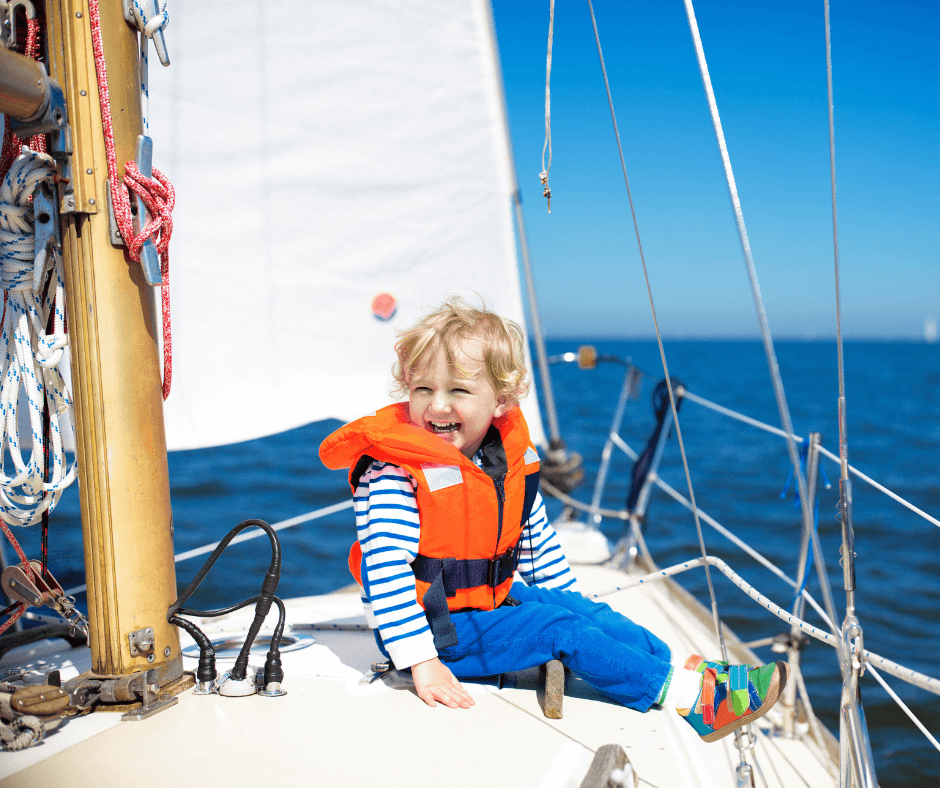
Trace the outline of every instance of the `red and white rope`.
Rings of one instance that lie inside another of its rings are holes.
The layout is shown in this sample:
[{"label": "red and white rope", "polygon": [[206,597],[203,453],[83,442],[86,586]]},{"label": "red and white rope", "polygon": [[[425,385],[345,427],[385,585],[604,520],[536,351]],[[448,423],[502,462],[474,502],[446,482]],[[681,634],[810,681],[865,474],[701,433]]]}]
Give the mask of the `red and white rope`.
[{"label": "red and white rope", "polygon": [[[0,153],[0,179],[6,174],[15,159],[21,152],[24,142],[10,130],[8,124],[4,124],[4,131],[2,149]],[[27,19],[27,37],[23,54],[35,60],[40,60],[39,36],[40,28],[38,19]],[[34,135],[28,142],[30,149],[39,152],[46,152],[46,139],[44,135]]]},{"label": "red and white rope", "polygon": [[[4,521],[0,518],[0,528],[6,536],[20,559],[20,563],[30,581],[36,583],[36,577],[25,553]],[[3,624],[0,624],[0,635],[14,624],[26,611],[27,605],[21,602],[18,607],[14,610]]]},{"label": "red and white rope", "polygon": [[[171,214],[175,201],[175,194],[168,180],[159,170],[153,167],[153,179],[148,179],[140,174],[133,162],[125,163],[124,190],[119,185],[114,136],[106,67],[101,36],[101,26],[98,0],[89,0],[89,14],[105,141],[108,171],[113,209],[120,231],[128,246],[127,254],[133,260],[139,263],[141,247],[145,239],[154,238],[161,261],[164,371],[163,380],[163,398],[168,398],[172,376],[172,340],[170,327],[169,266],[168,246],[172,230]],[[134,235],[128,188],[138,194],[147,206],[151,219],[138,235]]]},{"label": "red and white rope", "polygon": [[0,635],[14,624],[26,611],[26,604],[20,603],[16,610],[12,612],[7,620],[0,625]]}]

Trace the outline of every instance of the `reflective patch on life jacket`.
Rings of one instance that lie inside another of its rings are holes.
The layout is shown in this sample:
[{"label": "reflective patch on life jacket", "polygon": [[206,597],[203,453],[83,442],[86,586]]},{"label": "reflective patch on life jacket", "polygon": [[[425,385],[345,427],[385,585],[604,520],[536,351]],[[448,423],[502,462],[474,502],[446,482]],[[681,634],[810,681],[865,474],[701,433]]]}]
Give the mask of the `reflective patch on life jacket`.
[{"label": "reflective patch on life jacket", "polygon": [[540,460],[537,453],[532,447],[528,447],[524,455],[524,464],[527,465]]},{"label": "reflective patch on life jacket", "polygon": [[423,472],[430,492],[435,492],[453,486],[461,484],[463,481],[459,466],[430,463],[421,464],[422,473]]}]

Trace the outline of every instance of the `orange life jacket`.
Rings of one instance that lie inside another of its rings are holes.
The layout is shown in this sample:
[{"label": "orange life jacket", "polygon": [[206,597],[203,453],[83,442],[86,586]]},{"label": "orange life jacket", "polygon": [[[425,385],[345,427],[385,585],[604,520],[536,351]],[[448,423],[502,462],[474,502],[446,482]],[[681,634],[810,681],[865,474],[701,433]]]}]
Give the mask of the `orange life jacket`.
[{"label": "orange life jacket", "polygon": [[[407,403],[397,403],[342,427],[321,443],[320,458],[329,469],[350,468],[349,481],[354,494],[360,478],[374,459],[404,468],[417,482],[416,499],[421,524],[417,559],[411,564],[416,577],[417,599],[427,610],[434,626],[429,588],[442,583],[446,604],[443,612],[469,608],[489,610],[499,606],[507,598],[517,562],[520,533],[530,514],[538,487],[539,458],[530,442],[525,418],[517,407],[494,421],[482,444],[485,471],[443,439],[411,423]],[[357,540],[350,551],[349,568],[361,586],[361,549]]]}]

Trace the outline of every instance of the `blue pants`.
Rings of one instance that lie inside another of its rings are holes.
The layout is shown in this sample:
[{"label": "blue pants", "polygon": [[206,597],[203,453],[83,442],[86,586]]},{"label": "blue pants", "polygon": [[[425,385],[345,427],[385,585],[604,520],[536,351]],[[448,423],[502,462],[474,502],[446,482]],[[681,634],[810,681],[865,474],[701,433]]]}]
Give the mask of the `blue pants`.
[{"label": "blue pants", "polygon": [[522,604],[515,606],[504,605],[496,610],[451,613],[459,640],[454,646],[441,650],[439,657],[458,678],[483,677],[535,667],[555,658],[608,697],[632,709],[645,712],[658,699],[670,669],[670,648],[652,633],[611,609],[608,605],[590,600],[576,592],[540,589],[516,582],[509,593]]}]

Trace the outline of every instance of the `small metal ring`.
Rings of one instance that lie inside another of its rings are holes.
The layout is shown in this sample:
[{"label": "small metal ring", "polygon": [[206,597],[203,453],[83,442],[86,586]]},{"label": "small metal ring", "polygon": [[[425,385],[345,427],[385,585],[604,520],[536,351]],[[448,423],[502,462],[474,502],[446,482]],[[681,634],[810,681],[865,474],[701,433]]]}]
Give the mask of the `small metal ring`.
[{"label": "small metal ring", "polygon": [[735,737],[734,745],[737,749],[742,750],[753,749],[756,744],[756,738],[751,731],[750,726],[749,725],[744,727],[742,734]]}]

